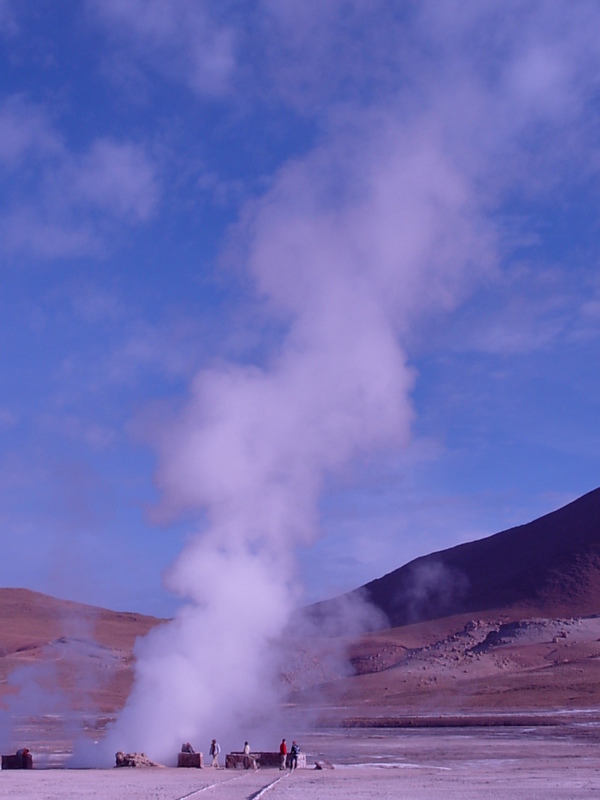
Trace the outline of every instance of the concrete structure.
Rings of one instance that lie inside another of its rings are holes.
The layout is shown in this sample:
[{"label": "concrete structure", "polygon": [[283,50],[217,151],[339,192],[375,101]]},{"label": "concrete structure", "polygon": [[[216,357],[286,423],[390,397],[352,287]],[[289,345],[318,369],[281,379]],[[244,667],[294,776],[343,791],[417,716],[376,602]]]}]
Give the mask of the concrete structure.
[{"label": "concrete structure", "polygon": [[1,755],[1,770],[27,769],[33,769],[33,761],[32,756],[28,749],[23,749],[12,755]]},{"label": "concrete structure", "polygon": [[[251,757],[255,759],[259,768],[279,768],[281,757],[279,752],[260,751],[251,753]],[[251,769],[251,764],[247,763],[247,757],[241,752],[231,752],[226,755],[225,762],[226,769]],[[306,754],[298,753],[298,768],[306,768]]]},{"label": "concrete structure", "polygon": [[188,768],[203,768],[203,753],[196,753],[180,752],[178,755],[177,767]]}]

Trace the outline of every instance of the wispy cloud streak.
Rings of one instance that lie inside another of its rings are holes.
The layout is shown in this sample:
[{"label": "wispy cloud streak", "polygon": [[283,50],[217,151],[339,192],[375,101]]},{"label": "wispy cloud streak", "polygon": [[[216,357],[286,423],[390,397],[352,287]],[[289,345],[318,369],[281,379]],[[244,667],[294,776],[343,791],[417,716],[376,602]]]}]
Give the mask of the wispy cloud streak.
[{"label": "wispy cloud streak", "polygon": [[0,164],[5,180],[0,209],[0,240],[8,254],[23,253],[51,259],[60,257],[102,252],[107,242],[107,229],[115,225],[145,222],[155,213],[160,197],[157,169],[143,146],[132,142],[99,137],[83,152],[73,152],[44,109],[17,97],[8,98],[0,108]]}]

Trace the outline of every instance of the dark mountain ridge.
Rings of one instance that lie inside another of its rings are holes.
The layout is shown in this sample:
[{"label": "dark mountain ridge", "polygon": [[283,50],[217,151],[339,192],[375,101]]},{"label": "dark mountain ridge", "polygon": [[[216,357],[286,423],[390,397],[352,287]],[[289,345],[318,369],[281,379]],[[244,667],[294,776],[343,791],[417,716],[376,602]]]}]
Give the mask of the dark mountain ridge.
[{"label": "dark mountain ridge", "polygon": [[[530,615],[551,616],[573,616],[600,613],[600,489],[596,489],[563,507],[533,521],[476,541],[463,544],[418,558],[345,596],[362,595],[386,615],[390,628],[465,613],[474,614],[492,609],[519,608]],[[334,599],[312,607],[317,615],[327,612]]]}]

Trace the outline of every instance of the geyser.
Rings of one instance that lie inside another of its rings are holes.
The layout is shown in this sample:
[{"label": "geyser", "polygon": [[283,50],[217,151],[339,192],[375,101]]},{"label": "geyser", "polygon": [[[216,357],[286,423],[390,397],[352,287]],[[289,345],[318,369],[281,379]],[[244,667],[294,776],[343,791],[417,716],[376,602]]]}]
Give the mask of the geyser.
[{"label": "geyser", "polygon": [[[379,119],[345,142],[340,132],[305,161],[283,169],[271,191],[247,210],[236,235],[245,248],[245,263],[268,313],[286,327],[278,348],[259,364],[224,364],[205,369],[195,378],[186,408],[151,435],[161,456],[157,477],[165,513],[195,510],[205,519],[166,576],[167,586],[187,601],[172,622],[153,631],[136,647],[135,685],[124,710],[100,747],[105,759],[118,750],[142,750],[158,760],[172,761],[181,741],[193,741],[200,750],[215,735],[223,743],[241,741],[273,715],[280,699],[280,649],[276,644],[288,623],[294,629],[294,610],[301,601],[294,560],[295,549],[318,535],[317,503],[323,482],[362,454],[403,445],[408,441],[412,414],[409,396],[414,378],[400,340],[415,317],[426,309],[451,306],[477,253],[479,266],[486,248],[469,188],[436,141],[416,126],[411,135],[391,123],[382,127]],[[260,731],[252,739],[261,747]]]}]

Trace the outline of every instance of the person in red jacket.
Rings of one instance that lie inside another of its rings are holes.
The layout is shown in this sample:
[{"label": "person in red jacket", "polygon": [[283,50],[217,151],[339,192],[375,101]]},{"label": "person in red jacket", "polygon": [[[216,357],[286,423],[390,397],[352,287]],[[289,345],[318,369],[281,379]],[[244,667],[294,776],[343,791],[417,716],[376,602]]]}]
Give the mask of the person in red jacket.
[{"label": "person in red jacket", "polygon": [[285,769],[286,765],[287,751],[287,747],[285,738],[283,738],[279,748],[280,758],[280,770]]}]

